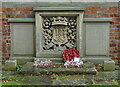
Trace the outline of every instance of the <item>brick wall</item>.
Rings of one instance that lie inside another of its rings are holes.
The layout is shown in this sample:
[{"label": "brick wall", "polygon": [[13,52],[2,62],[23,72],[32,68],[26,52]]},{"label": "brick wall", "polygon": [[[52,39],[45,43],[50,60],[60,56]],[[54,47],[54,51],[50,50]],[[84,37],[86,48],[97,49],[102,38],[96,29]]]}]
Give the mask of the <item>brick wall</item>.
[{"label": "brick wall", "polygon": [[110,51],[109,53],[111,58],[114,60],[119,60],[120,58],[120,27],[119,23],[120,19],[119,17],[119,13],[118,10],[119,12],[119,7],[87,7],[85,11],[84,19],[85,18],[100,18],[104,17],[108,18],[108,17],[112,18],[112,22],[110,24],[110,35],[109,40],[110,38],[110,43],[109,47]]},{"label": "brick wall", "polygon": [[0,9],[0,62],[2,59],[1,60],[2,57],[2,9]]},{"label": "brick wall", "polygon": [[[120,28],[119,22],[120,20],[118,12],[118,9],[120,8],[116,7],[87,7],[85,10],[84,18],[95,18],[110,17],[112,18],[112,22],[110,24],[110,46],[109,44],[110,48],[109,47],[110,51],[110,57],[115,60],[116,60],[120,59],[119,57],[120,57],[120,31],[119,27]],[[2,46],[2,53],[3,51],[2,55],[3,60],[9,59],[10,55],[11,45],[10,28],[10,24],[8,23],[8,19],[6,18],[34,18],[34,14],[35,15],[32,9],[33,8],[3,8],[2,11],[2,39],[3,37]]]},{"label": "brick wall", "polygon": [[33,8],[3,8],[2,11],[2,40],[3,38],[2,43],[2,59],[3,61],[9,59],[9,58],[11,54],[10,55],[11,47],[11,41],[10,32],[11,34],[10,27],[10,23],[8,23],[8,18],[34,18],[34,13],[32,9]]}]

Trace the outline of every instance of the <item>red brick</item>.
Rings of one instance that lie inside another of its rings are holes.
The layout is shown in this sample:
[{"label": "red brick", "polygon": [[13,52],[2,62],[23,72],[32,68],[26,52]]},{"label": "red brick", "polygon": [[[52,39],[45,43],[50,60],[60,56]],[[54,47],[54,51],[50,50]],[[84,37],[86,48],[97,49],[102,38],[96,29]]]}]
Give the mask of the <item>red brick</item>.
[{"label": "red brick", "polygon": [[84,14],[88,14],[89,12],[89,10],[85,10]]},{"label": "red brick", "polygon": [[100,7],[100,10],[109,10],[109,7]]},{"label": "red brick", "polygon": [[120,28],[120,27],[119,23],[118,25],[112,24],[111,23],[110,28]]},{"label": "red brick", "polygon": [[6,40],[6,43],[11,43],[11,40]]},{"label": "red brick", "polygon": [[118,10],[119,7],[109,7],[109,10]]},{"label": "red brick", "polygon": [[117,40],[119,40],[120,39],[117,35],[115,38]]},{"label": "red brick", "polygon": [[10,35],[10,33],[3,33],[3,35]]},{"label": "red brick", "polygon": [[17,11],[25,11],[25,8],[16,8]]},{"label": "red brick", "polygon": [[118,10],[108,10],[108,14],[118,14]]},{"label": "red brick", "polygon": [[32,11],[32,8],[16,8],[17,11]]},{"label": "red brick", "polygon": [[8,44],[7,49],[7,50],[11,50],[10,44]]},{"label": "red brick", "polygon": [[16,18],[25,18],[25,15],[16,15]]},{"label": "red brick", "polygon": [[36,15],[27,14],[26,17],[29,18],[34,18],[35,16]]},{"label": "red brick", "polygon": [[109,24],[119,24],[118,20],[117,22],[112,22]]},{"label": "red brick", "polygon": [[112,51],[112,53],[119,53],[116,51]]},{"label": "red brick", "polygon": [[120,40],[120,37],[116,38],[119,40]]},{"label": "red brick", "polygon": [[110,47],[115,47],[117,45],[115,44],[110,44]]},{"label": "red brick", "polygon": [[16,11],[16,8],[6,8],[7,11]]},{"label": "red brick", "polygon": [[119,17],[119,14],[110,14],[110,17]]},{"label": "red brick", "polygon": [[101,13],[104,14],[109,14],[109,10],[101,10]]},{"label": "red brick", "polygon": [[6,47],[3,47],[2,52],[5,53],[7,52]]},{"label": "red brick", "polygon": [[85,12],[87,14],[96,14],[96,11],[94,10],[90,10]]},{"label": "red brick", "polygon": [[116,22],[114,21],[119,22],[120,20],[120,18],[113,18],[112,21],[113,21]]},{"label": "red brick", "polygon": [[10,37],[5,37],[4,35],[3,39],[10,39]]},{"label": "red brick", "polygon": [[110,37],[111,40],[114,40],[114,37]]},{"label": "red brick", "polygon": [[102,17],[109,17],[109,14],[102,14]]},{"label": "red brick", "polygon": [[34,9],[32,8],[26,8],[27,11],[32,11]]},{"label": "red brick", "polygon": [[30,15],[30,11],[25,11],[24,14],[29,15]]},{"label": "red brick", "polygon": [[6,53],[3,53],[2,56],[10,56]]},{"label": "red brick", "polygon": [[7,32],[10,32],[10,29],[8,29]]},{"label": "red brick", "polygon": [[120,34],[116,32],[114,33],[110,33],[110,35],[113,35],[116,36]]},{"label": "red brick", "polygon": [[4,19],[3,17],[2,21],[6,21],[7,23],[8,19]]},{"label": "red brick", "polygon": [[4,8],[0,8],[0,11],[4,10],[2,9]]},{"label": "red brick", "polygon": [[86,8],[86,10],[97,10],[101,8],[99,7],[90,7]]},{"label": "red brick", "polygon": [[8,9],[6,8],[0,8],[0,10],[5,11]]},{"label": "red brick", "polygon": [[110,52],[112,52],[117,49],[114,47],[110,47]]},{"label": "red brick", "polygon": [[118,29],[110,29],[110,32],[118,32],[120,30]]},{"label": "red brick", "polygon": [[[108,55],[113,58],[114,57],[116,56],[113,55]],[[112,52],[112,54],[113,54],[113,53]]]},{"label": "red brick", "polygon": [[6,29],[1,30],[4,32],[6,32]]}]

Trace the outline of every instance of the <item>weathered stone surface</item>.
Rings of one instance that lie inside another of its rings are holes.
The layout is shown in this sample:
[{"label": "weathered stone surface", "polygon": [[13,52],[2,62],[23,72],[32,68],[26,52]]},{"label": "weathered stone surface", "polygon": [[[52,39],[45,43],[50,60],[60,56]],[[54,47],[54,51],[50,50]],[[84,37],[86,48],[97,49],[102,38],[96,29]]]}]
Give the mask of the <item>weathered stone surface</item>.
[{"label": "weathered stone surface", "polygon": [[119,70],[119,66],[117,65],[115,65],[115,70]]},{"label": "weathered stone surface", "polygon": [[67,76],[57,76],[57,77],[53,79],[53,85],[77,85],[75,86],[83,85],[92,84],[92,80],[90,79],[86,79],[84,75],[69,75]]},{"label": "weathered stone surface", "polygon": [[68,48],[76,48],[76,26],[77,18],[75,17],[71,17],[69,18],[65,16],[64,17],[60,16],[55,17],[55,16],[51,17],[46,17],[44,18],[43,16],[43,25],[44,31],[43,29],[44,44],[43,49],[46,50],[52,50],[59,51],[57,50],[61,51],[60,50],[62,51]]},{"label": "weathered stone surface", "polygon": [[[71,11],[61,12],[61,11],[57,13],[52,13],[48,11],[50,13],[48,14],[46,10],[46,12],[44,12],[44,15],[50,15],[49,17],[45,16],[44,17],[40,15],[43,15],[43,13],[39,12],[36,12],[35,14],[36,19],[35,21],[37,26],[35,32],[36,30],[36,57],[49,58],[54,57],[52,58],[57,58],[62,57],[63,50],[67,49],[68,48],[78,48],[78,50],[79,50],[83,49],[81,47],[82,43],[81,41],[82,39],[77,39],[78,37],[82,38],[80,37],[82,36],[80,32],[81,30],[82,32],[83,10],[78,9],[82,12],[77,12],[72,9]],[[78,42],[79,44],[76,44],[76,40]],[[68,43],[69,43],[69,45],[65,45]],[[47,9],[48,10],[46,6],[45,9]],[[53,10],[54,12],[54,9],[50,9]],[[62,7],[58,8],[61,9],[61,8]],[[77,22],[78,20],[79,22],[79,23]],[[79,16],[78,18],[76,17]],[[76,34],[77,31],[77,36]],[[44,38],[41,38],[42,37]]]},{"label": "weathered stone surface", "polygon": [[1,72],[3,65],[2,67],[2,62],[0,62],[0,70]]},{"label": "weathered stone surface", "polygon": [[17,63],[16,60],[9,60],[5,62],[4,70],[9,70],[7,71],[12,70],[16,70]]},{"label": "weathered stone surface", "polygon": [[52,85],[52,78],[49,76],[26,76],[24,80],[23,81],[19,81],[21,82],[28,85]]},{"label": "weathered stone surface", "polygon": [[115,62],[112,60],[108,60],[104,61],[104,70],[115,70]]},{"label": "weathered stone surface", "polygon": [[28,63],[24,65],[22,71],[20,72],[23,72],[29,75],[30,74],[37,75],[44,74],[48,74],[49,75],[54,73],[59,74],[69,75],[78,74],[96,74],[97,72],[97,71],[94,66],[93,64],[88,62],[84,64],[84,65],[80,67],[76,67],[66,68],[62,65],[64,64],[56,64],[50,67],[39,68],[35,67],[37,68],[33,67],[33,62],[28,62]]},{"label": "weathered stone surface", "polygon": [[[81,75],[59,75],[55,74],[49,75],[41,75],[37,76],[29,75],[30,76],[15,74],[13,74],[11,73],[16,71],[8,72],[10,71],[4,71],[3,74],[4,72],[3,76],[6,75],[8,76],[6,76],[8,80],[11,79],[15,82],[17,83],[21,83],[27,85],[39,85],[41,87],[41,85],[45,85],[47,87],[47,85],[55,86],[56,87],[65,85],[68,86],[73,86],[71,87],[75,86],[88,85],[111,85],[111,86],[112,87],[112,85],[116,85],[117,85],[118,81],[117,83],[118,77],[118,70],[114,70],[116,71],[103,71],[97,73],[99,74],[93,75],[90,74],[84,75],[85,74]],[[5,83],[7,84],[7,83],[6,81]],[[8,82],[8,84],[9,83],[11,82]]]},{"label": "weathered stone surface", "polygon": [[30,58],[26,59],[22,58],[21,59],[17,59],[17,63],[18,65],[25,64],[28,62],[31,62],[35,59]]},{"label": "weathered stone surface", "polygon": [[23,69],[21,70],[25,71],[29,71],[33,70],[33,64],[35,63],[31,62],[27,62],[23,67]]}]

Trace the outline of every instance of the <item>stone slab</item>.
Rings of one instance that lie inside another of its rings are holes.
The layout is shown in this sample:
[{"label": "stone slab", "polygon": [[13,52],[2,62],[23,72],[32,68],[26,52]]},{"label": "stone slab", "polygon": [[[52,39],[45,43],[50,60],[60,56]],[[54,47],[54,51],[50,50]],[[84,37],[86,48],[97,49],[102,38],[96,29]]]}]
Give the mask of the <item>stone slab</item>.
[{"label": "stone slab", "polygon": [[14,23],[19,22],[35,22],[35,19],[33,18],[8,18],[8,22],[13,22],[11,23],[16,22]]},{"label": "stone slab", "polygon": [[32,62],[34,60],[32,59],[17,59],[17,64],[19,65],[26,64],[28,62]]},{"label": "stone slab", "polygon": [[105,60],[104,63],[104,68],[103,66],[104,70],[112,70],[110,71],[115,70],[115,62],[112,60]]},{"label": "stone slab", "polygon": [[[76,74],[72,75],[55,75],[57,74],[49,75],[42,75],[36,76],[28,75],[30,76],[23,75],[13,74],[14,71],[10,72],[8,71],[4,71],[2,72],[4,77],[4,74],[6,77],[6,74],[8,79],[16,77],[17,82],[16,80],[15,82],[19,83],[23,83],[27,85],[46,85],[46,87],[47,87],[47,85],[55,86],[58,87],[58,85],[63,86],[63,85],[70,86],[78,86],[78,87],[82,85],[92,85],[90,86],[97,85],[111,85],[110,87],[114,86],[112,85],[117,85],[117,82],[114,81],[117,81],[118,79],[118,70],[114,71],[103,71],[99,72],[95,75],[88,74],[86,75],[74,75]],[[109,81],[112,80],[113,82]],[[7,83],[6,81],[5,83],[7,84]],[[8,82],[8,84],[9,83],[11,82]]]},{"label": "stone slab", "polygon": [[21,73],[28,75],[33,74],[31,75],[36,75],[45,74],[50,75],[54,73],[59,74],[69,75],[78,74],[93,74],[93,75],[97,74],[97,71],[92,63],[88,63],[88,62],[84,64],[82,65],[84,66],[79,67],[75,67],[65,68],[62,63],[53,65],[53,67],[51,67],[37,68],[33,67],[33,64],[35,63],[30,62],[24,65],[22,71],[21,69]]},{"label": "stone slab", "polygon": [[17,65],[27,64],[25,63],[29,62],[33,62],[34,61],[34,57],[22,57],[18,56],[20,57],[11,57],[11,59],[13,59],[17,61]]},{"label": "stone slab", "polygon": [[94,84],[92,82],[92,80],[84,78],[81,77],[83,76],[77,75],[75,76],[67,76],[59,77],[54,80],[53,81],[53,85],[67,85],[72,86],[70,85],[74,86],[72,85],[77,86],[90,84]]},{"label": "stone slab", "polygon": [[10,70],[16,70],[17,62],[16,60],[9,60],[5,62],[4,69],[4,70],[8,71],[7,70],[9,71]]},{"label": "stone slab", "polygon": [[90,56],[82,58],[87,61],[93,62],[95,64],[102,64],[103,66],[104,61],[107,60],[111,60],[111,58],[109,57],[102,57],[100,56],[96,57],[98,56],[88,57]]},{"label": "stone slab", "polygon": [[84,8],[78,7],[34,7],[33,10],[36,11],[51,11],[55,10],[60,11],[67,11],[65,10],[70,11],[79,11],[84,10]]},{"label": "stone slab", "polygon": [[2,5],[3,7],[8,8],[17,8],[24,7],[22,8],[27,7],[40,7],[38,6],[42,7],[40,6],[45,7],[49,7],[53,6],[58,7],[58,6],[62,7],[64,6],[71,7],[72,6],[77,7],[75,6],[82,7],[91,7],[89,6],[93,7],[97,7],[95,6],[100,7],[107,7],[111,6],[109,7],[118,6],[118,2],[98,2],[94,3],[88,2],[72,2],[72,4],[70,0],[68,1],[70,2],[36,2],[38,3],[34,2],[32,2],[28,1],[30,2],[25,2],[21,4],[20,2],[22,1],[18,2],[13,2],[15,3],[11,2],[3,2]]},{"label": "stone slab", "polygon": [[111,22],[112,20],[112,18],[84,18],[84,22]]},{"label": "stone slab", "polygon": [[[29,85],[39,85],[41,87],[40,85],[48,85],[52,85],[52,78],[49,76],[26,76],[23,81],[19,81],[22,83]],[[44,87],[45,86],[43,86],[43,87]]]}]

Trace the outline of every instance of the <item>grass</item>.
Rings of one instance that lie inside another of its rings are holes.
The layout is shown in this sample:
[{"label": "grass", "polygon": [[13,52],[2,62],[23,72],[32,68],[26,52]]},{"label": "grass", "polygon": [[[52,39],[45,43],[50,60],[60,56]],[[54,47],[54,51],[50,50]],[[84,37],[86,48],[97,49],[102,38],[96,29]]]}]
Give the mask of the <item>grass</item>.
[{"label": "grass", "polygon": [[2,85],[27,85],[25,84],[13,81],[11,82],[12,81],[8,82],[3,82]]}]

